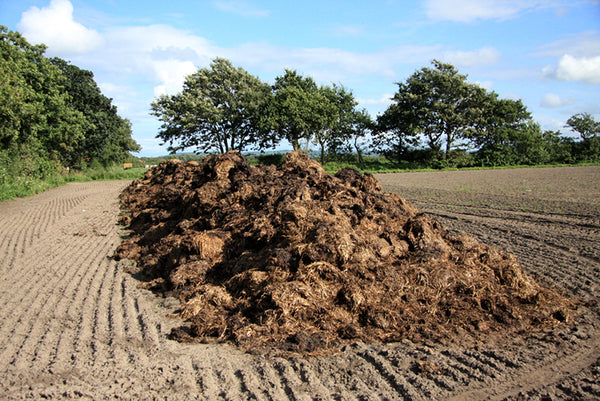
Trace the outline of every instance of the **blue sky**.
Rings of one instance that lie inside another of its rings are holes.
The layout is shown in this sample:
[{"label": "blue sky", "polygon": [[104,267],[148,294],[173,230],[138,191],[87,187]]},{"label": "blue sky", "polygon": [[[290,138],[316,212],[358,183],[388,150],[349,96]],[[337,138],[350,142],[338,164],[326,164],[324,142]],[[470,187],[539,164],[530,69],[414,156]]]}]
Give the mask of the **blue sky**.
[{"label": "blue sky", "polygon": [[312,77],[320,84],[343,84],[374,117],[386,109],[397,86],[417,70],[430,65],[433,58],[454,64],[469,80],[497,93],[504,98],[521,99],[544,129],[567,131],[563,125],[571,115],[585,111],[600,118],[600,0],[431,0],[409,1],[392,0],[354,1],[305,0],[301,2],[255,0],[158,1],[86,0],[0,0],[0,24],[22,33],[31,43],[46,43],[48,56],[59,56],[82,68],[93,71],[97,82],[105,95],[112,98],[122,116],[132,120],[134,138],[143,147],[140,156],[165,155],[167,151],[155,138],[160,123],[149,114],[149,105],[156,96],[163,93],[174,94],[180,90],[185,76],[209,65],[214,57],[224,57],[270,84],[287,68]]}]

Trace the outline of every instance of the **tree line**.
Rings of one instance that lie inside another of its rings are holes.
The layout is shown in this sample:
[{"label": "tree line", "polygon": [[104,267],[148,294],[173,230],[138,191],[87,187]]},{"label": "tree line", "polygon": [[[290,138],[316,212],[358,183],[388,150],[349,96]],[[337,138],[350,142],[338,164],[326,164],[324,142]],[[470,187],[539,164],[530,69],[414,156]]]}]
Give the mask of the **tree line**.
[{"label": "tree line", "polygon": [[46,49],[45,45],[31,45],[20,33],[10,31],[4,26],[0,26],[0,112],[0,165],[4,180],[7,174],[14,175],[34,176],[40,178],[66,168],[82,168],[95,163],[105,166],[131,159],[130,151],[137,151],[141,148],[133,139],[130,121],[119,116],[112,100],[103,95],[94,80],[92,72],[79,68],[60,58],[49,58],[44,55]]},{"label": "tree line", "polygon": [[231,150],[271,150],[285,139],[295,150],[316,145],[321,162],[353,156],[361,163],[364,152],[380,154],[393,161],[424,167],[525,165],[554,163],[600,162],[600,124],[588,113],[575,114],[567,122],[566,127],[581,136],[576,140],[557,131],[543,131],[520,100],[502,99],[496,94],[468,81],[453,65],[434,60],[431,66],[416,71],[404,82],[400,82],[389,107],[374,119],[363,109],[358,109],[358,103],[351,91],[340,85],[317,85],[312,78],[303,76],[294,70],[287,70],[270,85],[223,58],[215,58],[207,68],[202,68],[187,77],[180,92],[174,95],[160,95],[151,105],[151,111],[162,123],[157,138],[161,139],[171,153],[191,149],[198,153],[221,153]]}]

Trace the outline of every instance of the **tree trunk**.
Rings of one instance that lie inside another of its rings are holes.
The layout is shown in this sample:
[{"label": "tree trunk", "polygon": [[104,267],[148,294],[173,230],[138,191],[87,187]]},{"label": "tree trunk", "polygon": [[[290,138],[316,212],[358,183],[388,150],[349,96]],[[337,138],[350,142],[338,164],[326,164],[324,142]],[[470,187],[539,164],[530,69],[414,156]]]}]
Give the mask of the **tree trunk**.
[{"label": "tree trunk", "polygon": [[360,147],[357,142],[357,138],[355,138],[354,143],[354,147],[357,154],[357,160],[359,164],[362,164],[363,162],[362,151]]},{"label": "tree trunk", "polygon": [[325,152],[325,144],[322,142],[320,142],[320,162],[322,166],[325,164],[325,156],[324,158]]},{"label": "tree trunk", "polygon": [[293,137],[290,142],[292,143],[293,149],[295,151],[300,150],[300,148],[299,141],[297,137]]}]

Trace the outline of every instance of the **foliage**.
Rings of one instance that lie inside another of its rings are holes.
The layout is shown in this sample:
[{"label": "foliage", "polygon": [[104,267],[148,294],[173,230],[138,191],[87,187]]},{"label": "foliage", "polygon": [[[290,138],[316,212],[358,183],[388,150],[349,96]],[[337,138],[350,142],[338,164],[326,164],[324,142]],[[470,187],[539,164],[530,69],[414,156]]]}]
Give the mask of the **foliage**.
[{"label": "foliage", "polygon": [[570,117],[567,121],[566,126],[572,130],[578,133],[584,141],[595,138],[600,136],[600,122],[595,120],[589,113],[579,113]]},{"label": "foliage", "polygon": [[[14,168],[18,165],[14,163],[7,163],[4,155],[0,152],[0,201],[32,195],[71,182],[77,182],[107,180],[129,180],[141,178],[146,170],[145,168],[124,169],[120,166],[89,168],[68,171],[60,168],[56,162],[42,161],[53,166],[46,166],[43,176],[25,173]],[[55,172],[49,173],[53,168]]]},{"label": "foliage", "polygon": [[[270,153],[268,154],[260,154],[255,156],[258,165],[275,165],[277,166],[280,165],[284,162],[285,158],[285,154],[283,153]],[[248,159],[250,163],[251,158],[249,157]]]},{"label": "foliage", "polygon": [[222,153],[235,149],[240,151],[250,146],[261,148],[271,145],[274,140],[264,123],[263,117],[269,92],[269,86],[242,69],[234,67],[228,60],[217,58],[212,61],[210,68],[203,68],[186,78],[182,92],[175,95],[161,95],[151,105],[153,115],[159,118],[162,123],[161,129],[157,137],[169,145],[170,153],[193,147],[196,152],[206,153],[216,151]]},{"label": "foliage", "polygon": [[600,162],[600,121],[596,121],[589,113],[580,113],[572,116],[567,120],[566,127],[579,134],[583,141],[574,144],[572,153],[575,159],[579,161],[583,161]]},{"label": "foliage", "polygon": [[112,163],[119,163],[125,161],[129,156],[129,151],[140,151],[140,146],[131,138],[131,123],[118,115],[116,106],[111,104],[112,100],[102,94],[93,78],[93,73],[79,68],[59,58],[54,58],[49,61],[61,70],[66,79],[64,90],[69,96],[71,106],[82,113],[88,123],[85,128],[84,138],[75,148],[72,154],[73,163],[81,163],[86,160],[97,160],[102,164],[106,166]]},{"label": "foliage", "polygon": [[[433,68],[422,68],[407,79],[406,83],[398,83],[398,91],[392,99],[394,104],[390,106],[379,120],[379,134],[392,131],[392,139],[395,135],[393,150],[399,156],[406,152],[407,146],[415,143],[416,137],[422,137],[433,158],[447,159],[451,151],[461,139],[466,139],[481,121],[486,112],[483,108],[486,91],[477,85],[467,83],[465,75],[461,75],[454,66],[433,59]],[[378,145],[385,143],[387,138],[378,138]]]},{"label": "foliage", "polygon": [[521,150],[528,152],[527,145],[539,141],[541,134],[531,119],[531,114],[520,100],[499,99],[496,93],[492,92],[482,99],[483,107],[486,111],[485,115],[467,136],[471,141],[472,145],[478,150],[476,157],[478,164],[493,166],[516,164],[522,164],[521,156]]},{"label": "foliage", "polygon": [[465,76],[460,74],[452,65],[433,60],[434,68],[424,68],[416,72],[403,83],[398,83],[398,91],[393,98],[393,102],[378,119],[373,135],[373,150],[395,161],[405,161],[412,164],[438,168],[475,165],[488,166],[531,165],[550,163],[594,162],[600,160],[600,124],[587,113],[576,114],[567,121],[567,127],[580,134],[582,141],[576,142],[555,132],[543,132],[538,124],[532,120],[531,114],[521,100],[500,99],[495,92],[488,92],[479,86],[468,83]]},{"label": "foliage", "polygon": [[410,111],[404,109],[397,103],[392,103],[382,114],[378,116],[373,134],[372,143],[373,150],[377,153],[385,155],[389,159],[399,162],[406,159],[411,149],[418,145],[417,130],[414,125],[414,121],[410,120]]},{"label": "foliage", "polygon": [[272,127],[277,134],[279,140],[286,140],[291,143],[294,150],[300,150],[300,141],[312,142],[319,147],[321,164],[325,163],[325,154],[334,155],[347,152],[349,143],[355,137],[362,137],[366,131],[365,127],[359,127],[360,119],[365,117],[355,109],[358,103],[351,91],[340,85],[322,86],[318,88],[312,78],[300,76],[296,71],[286,70],[284,75],[277,77],[272,87],[273,93],[269,109],[269,116]]},{"label": "foliage", "polygon": [[276,77],[272,87],[273,95],[269,105],[269,119],[271,126],[277,134],[278,138],[288,140],[294,150],[300,150],[300,141],[304,139],[308,143],[316,132],[324,125],[321,116],[327,107],[325,97],[311,77],[302,77],[295,70],[286,70],[284,75]]},{"label": "foliage", "polygon": [[365,108],[360,110],[354,110],[350,127],[348,138],[350,144],[348,147],[352,147],[357,156],[357,162],[360,164],[364,162],[363,154],[365,150],[365,142],[375,128],[375,123]]},{"label": "foliage", "polygon": [[45,45],[31,45],[17,32],[8,31],[6,27],[0,25],[0,128],[0,183],[3,198],[33,193],[61,181],[67,168],[82,167],[94,159],[106,165],[131,158],[127,151],[140,149],[131,137],[131,128],[128,121],[119,117],[110,99],[103,96],[94,81],[92,73],[78,68],[58,58],[49,59],[44,56]]},{"label": "foliage", "polygon": [[313,141],[319,146],[321,164],[325,163],[325,151],[333,155],[347,151],[347,146],[354,132],[353,127],[359,114],[354,110],[358,103],[351,92],[345,88],[334,84],[333,86],[322,86],[319,91],[323,97],[321,101],[321,124],[319,128],[315,133]]},{"label": "foliage", "polygon": [[2,101],[0,108],[0,148],[15,156],[37,153],[42,157],[57,161],[65,165],[70,165],[72,161],[72,152],[83,138],[83,132],[87,122],[80,112],[70,107],[68,94],[63,91],[66,80],[65,76],[43,56],[45,49],[44,45],[30,45],[19,33],[8,31],[6,27],[0,26],[0,97]]}]

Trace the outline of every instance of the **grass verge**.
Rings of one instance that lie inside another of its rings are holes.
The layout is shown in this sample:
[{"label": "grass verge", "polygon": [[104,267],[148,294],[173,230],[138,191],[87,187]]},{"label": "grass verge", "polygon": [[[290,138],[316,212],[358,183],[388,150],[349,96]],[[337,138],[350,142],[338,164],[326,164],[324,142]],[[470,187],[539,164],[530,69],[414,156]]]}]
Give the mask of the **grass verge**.
[{"label": "grass verge", "polygon": [[124,169],[121,167],[110,167],[101,169],[90,169],[82,171],[71,172],[67,174],[54,174],[41,179],[36,177],[24,176],[20,176],[5,179],[0,185],[0,201],[33,195],[58,186],[73,182],[99,181],[108,180],[124,180],[141,178],[146,170],[145,168],[138,168]]}]

